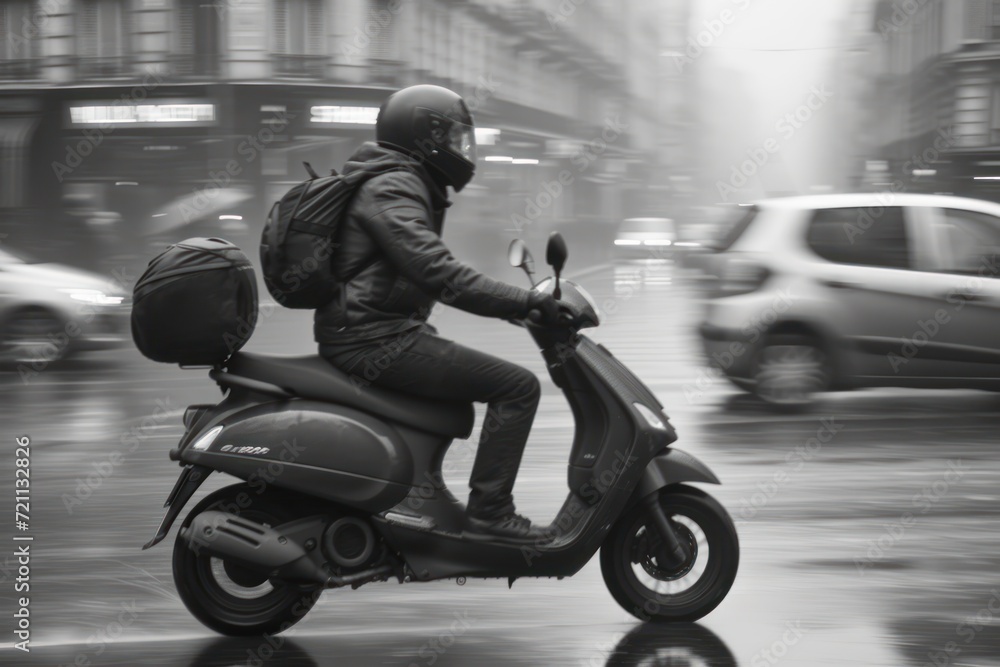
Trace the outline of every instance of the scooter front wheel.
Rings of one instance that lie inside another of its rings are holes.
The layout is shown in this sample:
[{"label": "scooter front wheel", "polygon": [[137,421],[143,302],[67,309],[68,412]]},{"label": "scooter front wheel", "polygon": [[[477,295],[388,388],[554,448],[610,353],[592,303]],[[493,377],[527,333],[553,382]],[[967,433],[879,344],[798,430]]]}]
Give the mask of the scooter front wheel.
[{"label": "scooter front wheel", "polygon": [[[301,619],[314,605],[323,590],[320,586],[302,586],[270,578],[265,575],[205,553],[196,553],[178,533],[173,550],[173,576],[179,595],[190,612],[206,626],[224,635],[237,636],[253,636],[283,632]],[[198,514],[211,510],[233,513],[251,521],[273,526],[299,518],[293,503],[270,491],[262,494],[245,484],[237,484],[220,489],[203,499],[185,518],[184,527],[188,526]]]},{"label": "scooter front wheel", "polygon": [[661,490],[659,500],[680,539],[687,547],[690,556],[683,562],[673,561],[660,539],[646,505],[640,503],[623,515],[613,527],[601,548],[601,567],[606,584],[613,597],[626,610],[641,620],[687,622],[702,618],[722,602],[734,582],[739,563],[739,546],[735,526],[725,509],[709,495],[697,489],[681,485],[672,485]]}]

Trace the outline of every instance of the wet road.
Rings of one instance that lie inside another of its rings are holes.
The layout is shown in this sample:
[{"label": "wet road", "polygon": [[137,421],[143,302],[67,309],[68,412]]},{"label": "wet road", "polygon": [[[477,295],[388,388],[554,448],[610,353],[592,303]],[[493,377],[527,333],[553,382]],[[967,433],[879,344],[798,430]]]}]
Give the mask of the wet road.
[{"label": "wet road", "polygon": [[[305,620],[273,644],[215,637],[186,612],[173,589],[169,558],[173,537],[149,552],[138,549],[152,534],[179,469],[166,456],[181,434],[180,413],[187,404],[217,400],[217,390],[199,369],[186,371],[146,361],[135,352],[97,355],[27,376],[0,374],[5,461],[0,462],[2,498],[13,498],[13,437],[28,434],[32,444],[31,654],[10,649],[14,597],[11,547],[0,547],[0,600],[4,621],[0,663],[51,665],[497,665],[1000,665],[1000,453],[996,439],[1000,398],[977,392],[868,391],[829,397],[810,414],[776,415],[761,409],[702,368],[694,325],[699,318],[694,283],[669,264],[632,264],[599,268],[579,279],[601,302],[606,323],[591,334],[642,376],[661,399],[681,435],[677,444],[714,468],[724,486],[709,489],[738,521],[742,550],[741,571],[727,601],[696,626],[642,627],[616,605],[604,587],[596,559],[574,578],[563,580],[519,580],[510,591],[504,581],[443,582],[415,585],[373,584],[356,591],[328,591]],[[552,519],[563,500],[572,419],[565,403],[545,375],[543,400],[514,493],[521,511],[540,523]],[[517,361],[543,375],[543,363],[526,335],[510,326],[450,311],[434,316],[441,333]],[[280,354],[312,350],[309,314],[267,308],[249,349]],[[474,455],[473,444],[456,442],[449,454],[457,469],[448,481],[462,490]],[[2,531],[8,544],[15,527],[9,514]],[[198,496],[226,483],[217,475]]]}]

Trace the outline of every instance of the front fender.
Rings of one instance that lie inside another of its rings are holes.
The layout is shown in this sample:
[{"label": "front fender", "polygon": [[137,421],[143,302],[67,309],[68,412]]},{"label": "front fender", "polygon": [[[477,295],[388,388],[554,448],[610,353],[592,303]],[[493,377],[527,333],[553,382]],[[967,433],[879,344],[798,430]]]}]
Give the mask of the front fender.
[{"label": "front fender", "polygon": [[669,485],[684,482],[701,482],[713,484],[721,484],[720,480],[714,474],[705,464],[685,451],[673,448],[667,448],[664,452],[654,457],[647,465],[629,502],[629,506]]}]

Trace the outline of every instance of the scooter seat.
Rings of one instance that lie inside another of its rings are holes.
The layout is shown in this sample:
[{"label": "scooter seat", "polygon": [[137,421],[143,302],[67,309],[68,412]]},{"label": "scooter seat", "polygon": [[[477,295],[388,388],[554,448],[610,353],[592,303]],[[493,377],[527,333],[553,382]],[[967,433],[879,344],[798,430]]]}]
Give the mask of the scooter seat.
[{"label": "scooter seat", "polygon": [[283,356],[238,352],[230,356],[225,368],[231,374],[275,385],[298,397],[345,405],[430,433],[458,438],[467,438],[471,433],[474,421],[474,411],[471,403],[436,401],[420,398],[413,395],[381,388],[368,384],[352,383],[351,378],[319,355],[297,356]]}]

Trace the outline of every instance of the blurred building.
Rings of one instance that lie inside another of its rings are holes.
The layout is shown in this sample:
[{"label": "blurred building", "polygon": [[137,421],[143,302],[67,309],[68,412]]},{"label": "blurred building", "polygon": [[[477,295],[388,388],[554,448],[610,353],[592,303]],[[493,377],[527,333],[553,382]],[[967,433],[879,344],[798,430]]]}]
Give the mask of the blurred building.
[{"label": "blurred building", "polygon": [[873,133],[880,139],[867,164],[865,183],[877,187],[899,182],[908,190],[955,193],[1000,200],[1000,3],[989,0],[925,0],[921,2],[895,2],[884,0],[876,4],[874,29],[881,39],[875,100],[870,104]]},{"label": "blurred building", "polygon": [[[466,95],[480,128],[480,173],[451,210],[450,224],[496,235],[538,237],[553,228],[579,229],[611,223],[657,205],[648,195],[661,153],[661,26],[657,4],[635,0],[474,0],[13,0],[0,3],[0,199],[8,242],[64,247],[71,255],[90,243],[94,253],[146,253],[149,240],[210,233],[253,244],[270,203],[306,174],[300,163],[307,160],[318,170],[339,166],[361,142],[372,138],[376,109],[389,90],[416,83],[437,83]],[[452,242],[477,236],[451,233]]]},{"label": "blurred building", "polygon": [[658,9],[663,30],[660,66],[659,101],[661,124],[659,137],[661,142],[659,167],[662,171],[650,188],[657,194],[657,206],[650,207],[649,215],[675,218],[682,226],[693,218],[692,207],[696,206],[695,179],[697,122],[696,117],[696,82],[687,52],[691,47],[692,2],[688,0],[661,0]]},{"label": "blurred building", "polygon": [[833,191],[848,192],[869,188],[864,179],[866,161],[880,148],[885,138],[877,129],[883,118],[880,114],[873,115],[874,101],[880,96],[881,72],[872,64],[881,62],[883,45],[882,37],[873,27],[873,12],[875,3],[870,0],[850,0],[848,10],[844,12],[831,47],[834,52],[822,80],[829,82],[829,88],[835,93],[829,103],[831,114],[827,136],[820,152],[825,173],[825,181]]}]

